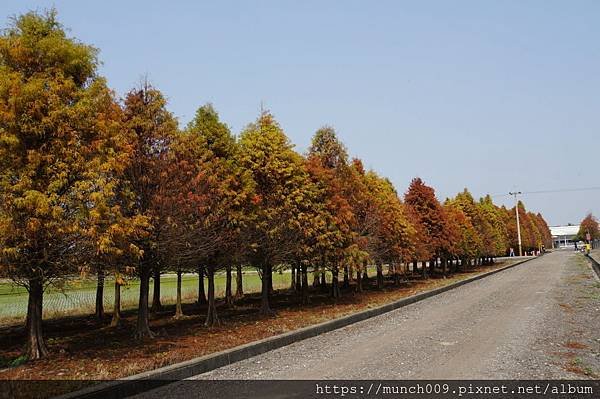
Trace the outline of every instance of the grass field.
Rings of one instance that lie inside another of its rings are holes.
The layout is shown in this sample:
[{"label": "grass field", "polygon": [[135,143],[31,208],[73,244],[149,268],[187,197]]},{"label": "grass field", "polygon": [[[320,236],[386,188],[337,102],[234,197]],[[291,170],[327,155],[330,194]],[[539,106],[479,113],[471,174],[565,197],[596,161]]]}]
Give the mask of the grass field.
[{"label": "grass field", "polygon": [[[71,315],[93,313],[95,309],[96,279],[79,279],[67,282],[64,287],[60,288],[49,286],[45,293],[43,306],[44,318],[50,318]],[[27,292],[24,288],[9,282],[0,283],[0,324],[10,324],[23,321],[26,315],[28,297]],[[166,274],[161,277],[161,303],[166,304],[176,303],[176,274]],[[129,280],[128,285],[121,288],[122,309],[133,308],[137,307],[139,291],[139,280]],[[182,280],[182,296],[184,302],[192,302],[197,299],[198,287],[198,276],[193,274],[185,274]],[[244,271],[243,284],[244,292],[259,292],[261,287],[261,281],[257,273],[253,271]],[[112,310],[114,297],[114,279],[107,277],[104,290],[104,306],[107,311]],[[289,271],[283,274],[273,273],[273,284],[275,289],[288,287],[290,283],[290,275]],[[224,296],[226,280],[225,274],[217,274],[215,278],[216,297]],[[150,283],[150,301],[152,301],[153,283],[151,278]],[[233,289],[235,293],[235,272],[233,278]],[[207,289],[207,282],[205,278],[205,286]]]}]

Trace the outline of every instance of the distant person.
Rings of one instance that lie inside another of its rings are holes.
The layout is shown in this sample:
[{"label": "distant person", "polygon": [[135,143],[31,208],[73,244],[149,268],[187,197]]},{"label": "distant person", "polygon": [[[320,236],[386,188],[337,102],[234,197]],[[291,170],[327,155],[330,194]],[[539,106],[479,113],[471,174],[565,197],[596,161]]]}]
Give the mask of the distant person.
[{"label": "distant person", "polygon": [[576,241],[574,244],[574,250],[577,251],[578,250],[578,246]]},{"label": "distant person", "polygon": [[511,247],[509,250],[509,257],[514,257],[515,255],[514,248]]},{"label": "distant person", "polygon": [[585,244],[585,254],[588,255],[589,255],[591,250],[591,246],[589,242]]}]

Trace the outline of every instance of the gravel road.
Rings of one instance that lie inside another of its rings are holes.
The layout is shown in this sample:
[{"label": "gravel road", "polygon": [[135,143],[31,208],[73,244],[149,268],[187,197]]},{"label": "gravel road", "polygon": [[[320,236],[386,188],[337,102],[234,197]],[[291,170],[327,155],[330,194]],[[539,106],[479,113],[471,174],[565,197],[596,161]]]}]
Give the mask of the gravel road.
[{"label": "gravel road", "polygon": [[[513,268],[386,314],[194,377],[198,379],[495,379],[598,378],[600,365],[600,284],[583,256],[569,251],[556,251]],[[178,392],[177,383],[155,391],[157,398]]]}]

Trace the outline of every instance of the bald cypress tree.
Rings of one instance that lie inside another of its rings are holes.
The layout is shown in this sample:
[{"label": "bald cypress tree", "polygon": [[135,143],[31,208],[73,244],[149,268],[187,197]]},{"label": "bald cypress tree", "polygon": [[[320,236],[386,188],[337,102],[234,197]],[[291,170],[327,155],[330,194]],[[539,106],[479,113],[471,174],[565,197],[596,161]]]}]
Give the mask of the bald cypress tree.
[{"label": "bald cypress tree", "polygon": [[335,131],[332,127],[326,126],[319,129],[312,138],[312,143],[308,153],[307,168],[316,185],[320,188],[318,202],[313,207],[322,206],[320,214],[314,217],[322,222],[322,228],[317,235],[315,250],[319,252],[320,263],[322,268],[330,271],[332,275],[331,293],[332,297],[337,298],[341,296],[338,278],[341,266],[344,270],[344,287],[349,287],[349,261],[355,234],[351,227],[356,223],[347,192],[350,173],[346,148],[337,137]]},{"label": "bald cypress tree", "polygon": [[111,214],[110,204],[116,191],[112,176],[121,165],[125,149],[119,115],[113,96],[102,78],[96,74],[98,62],[96,49],[67,36],[56,17],[56,12],[52,10],[43,14],[31,12],[15,18],[7,30],[0,35],[0,268],[29,291],[26,326],[28,338],[25,354],[28,359],[39,359],[48,354],[42,331],[43,292],[48,284],[86,266],[89,254],[91,232],[103,218],[98,216]]},{"label": "bald cypress tree", "polygon": [[131,140],[130,145],[133,155],[125,174],[131,183],[134,200],[133,213],[147,218],[150,224],[148,235],[136,244],[143,250],[143,255],[137,266],[137,273],[140,278],[140,287],[136,333],[137,338],[153,337],[148,320],[149,280],[153,271],[160,270],[161,266],[157,252],[157,239],[164,224],[160,219],[160,215],[153,207],[153,202],[159,188],[161,170],[165,167],[170,147],[177,132],[177,124],[171,113],[166,109],[166,101],[161,92],[145,81],[138,87],[130,91],[125,98],[124,117],[124,125],[131,133]]},{"label": "bald cypress tree", "polygon": [[[438,257],[443,256],[443,251],[446,246],[447,236],[447,221],[445,213],[441,205],[435,196],[434,189],[424,184],[420,178],[413,179],[405,196],[405,202],[416,226],[418,232],[420,245],[424,246],[426,249],[423,260],[431,259],[430,263],[435,263]],[[426,277],[426,268],[423,266],[423,276]]]},{"label": "bald cypress tree", "polygon": [[250,242],[250,250],[248,257],[252,264],[258,268],[262,278],[260,314],[269,315],[274,313],[270,305],[270,293],[272,273],[274,267],[283,262],[290,261],[294,254],[302,234],[299,216],[303,214],[310,202],[307,198],[309,184],[308,175],[304,167],[302,157],[294,151],[291,143],[279,125],[270,113],[263,113],[255,123],[249,125],[242,134],[240,140],[240,165],[249,171],[255,183],[254,207],[249,211],[249,220],[245,233]]}]

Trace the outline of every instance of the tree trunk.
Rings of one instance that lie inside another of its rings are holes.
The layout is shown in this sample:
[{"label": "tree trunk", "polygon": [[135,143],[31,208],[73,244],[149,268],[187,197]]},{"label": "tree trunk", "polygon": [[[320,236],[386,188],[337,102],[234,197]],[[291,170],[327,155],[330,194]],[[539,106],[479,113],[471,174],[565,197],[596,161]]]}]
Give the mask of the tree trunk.
[{"label": "tree trunk", "polygon": [[332,282],[331,293],[331,297],[336,299],[340,298],[339,275],[339,270],[337,265],[333,268],[332,273]]},{"label": "tree trunk", "polygon": [[383,267],[380,261],[376,263],[377,275],[377,287],[379,290],[383,289],[384,285]]},{"label": "tree trunk", "polygon": [[369,281],[368,270],[367,272],[368,265],[366,264],[365,263],[363,273],[362,280],[367,281],[365,282]]},{"label": "tree trunk", "polygon": [[207,315],[205,323],[205,326],[210,327],[220,324],[217,313],[216,306],[215,298],[214,275],[214,267],[207,267],[208,289],[208,300]]},{"label": "tree trunk", "polygon": [[232,283],[232,270],[230,265],[226,266],[226,282],[225,299],[226,305],[230,307],[233,305]]},{"label": "tree trunk", "polygon": [[43,338],[42,327],[43,285],[41,279],[37,278],[29,280],[29,288],[26,328],[28,334],[25,355],[28,360],[34,360],[41,359],[48,356],[49,353]]},{"label": "tree trunk", "polygon": [[291,266],[291,277],[290,290],[295,291],[296,287],[296,267],[293,263]]},{"label": "tree trunk", "polygon": [[177,271],[177,277],[176,298],[176,312],[174,318],[178,319],[183,317],[184,315],[182,309],[182,297],[181,293],[182,283],[182,272],[179,268]]},{"label": "tree trunk", "polygon": [[268,291],[269,295],[273,294],[274,290],[273,285],[273,277],[272,266],[269,266],[268,269],[267,277],[268,285]]},{"label": "tree trunk", "polygon": [[421,270],[423,279],[426,279],[428,277],[427,270],[427,263],[426,261],[422,261],[421,264]]},{"label": "tree trunk", "polygon": [[401,263],[395,263],[393,268],[394,274],[393,273],[394,279],[394,285],[398,286],[399,284],[400,286],[400,271]]},{"label": "tree trunk", "polygon": [[303,268],[302,262],[299,262],[296,267],[296,277],[295,288],[296,292],[301,292],[302,288]]},{"label": "tree trunk", "polygon": [[343,286],[343,287],[344,288],[349,288],[350,284],[349,266],[344,266]]},{"label": "tree trunk", "polygon": [[198,269],[199,280],[198,283],[198,304],[201,305],[206,304],[207,302],[205,291],[204,278],[204,271],[205,271],[204,267],[200,266]]},{"label": "tree trunk", "polygon": [[357,285],[356,286],[356,292],[361,292],[363,291],[362,278],[362,274],[360,270],[357,270],[356,277],[356,281]]},{"label": "tree trunk", "polygon": [[162,307],[160,297],[161,293],[160,280],[161,275],[160,274],[160,269],[156,266],[153,273],[153,283],[154,281],[153,289],[153,297],[151,311],[152,313],[156,313],[162,310]]},{"label": "tree trunk", "polygon": [[121,286],[119,282],[118,275],[115,275],[114,293],[114,297],[113,312],[110,327],[116,327],[120,326],[121,322],[121,292],[120,288]]},{"label": "tree trunk", "polygon": [[442,258],[441,263],[442,261],[442,267],[443,277],[446,278],[447,278],[448,270],[448,261],[446,258]]},{"label": "tree trunk", "polygon": [[319,273],[317,271],[313,271],[313,288],[315,288],[319,286],[320,282]]},{"label": "tree trunk", "polygon": [[96,296],[95,311],[95,315],[96,319],[101,320],[104,318],[103,295],[104,289],[105,273],[104,268],[100,267],[97,273],[97,283]]},{"label": "tree trunk", "polygon": [[154,334],[150,331],[148,315],[149,311],[148,303],[149,291],[150,270],[147,265],[142,265],[142,268],[140,278],[140,287],[137,322],[135,338],[142,341],[145,338],[153,338]]},{"label": "tree trunk", "polygon": [[302,298],[302,304],[305,305],[309,303],[308,284],[308,278],[307,267],[306,263],[301,265],[302,275],[302,282],[301,286]]},{"label": "tree trunk", "polygon": [[243,289],[243,287],[242,264],[238,264],[236,267],[236,290],[235,299],[240,299],[244,296]]},{"label": "tree trunk", "polygon": [[261,299],[261,306],[259,312],[260,315],[266,316],[270,316],[274,315],[274,311],[270,307],[270,302],[269,279],[270,281],[269,275],[272,271],[268,264],[264,264],[262,267],[262,276]]},{"label": "tree trunk", "polygon": [[321,286],[322,288],[326,293],[327,289],[326,274],[324,270],[322,273],[321,271]]}]

